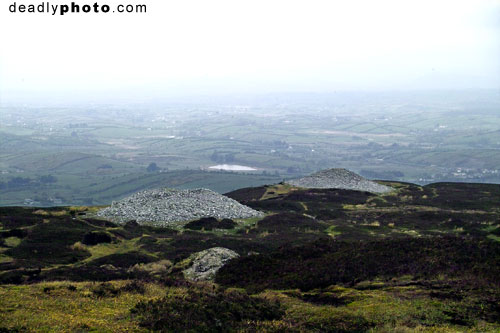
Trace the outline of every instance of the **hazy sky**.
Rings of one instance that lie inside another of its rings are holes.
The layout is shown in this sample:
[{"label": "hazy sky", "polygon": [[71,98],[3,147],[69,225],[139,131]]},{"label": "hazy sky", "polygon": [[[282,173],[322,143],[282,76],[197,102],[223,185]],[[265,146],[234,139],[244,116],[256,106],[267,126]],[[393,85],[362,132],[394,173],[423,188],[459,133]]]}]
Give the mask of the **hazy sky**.
[{"label": "hazy sky", "polygon": [[[500,0],[362,1],[306,0],[124,0],[95,0],[100,4],[143,3],[148,5],[146,14],[68,14],[64,16],[45,14],[11,14],[7,8],[15,0],[0,0],[0,98],[5,101],[39,98],[50,100],[65,96],[69,98],[128,97],[205,93],[354,90],[432,88],[500,88]],[[17,4],[40,4],[35,0],[17,0]],[[75,1],[80,4],[94,4],[94,0]],[[51,4],[72,2],[51,0]]]}]

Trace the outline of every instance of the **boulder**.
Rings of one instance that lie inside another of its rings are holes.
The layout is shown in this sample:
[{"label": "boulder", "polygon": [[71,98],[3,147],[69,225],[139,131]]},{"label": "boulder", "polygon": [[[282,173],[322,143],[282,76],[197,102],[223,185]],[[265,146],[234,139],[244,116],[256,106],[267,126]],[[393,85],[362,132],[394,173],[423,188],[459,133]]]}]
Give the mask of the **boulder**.
[{"label": "boulder", "polygon": [[198,252],[190,256],[191,266],[183,271],[185,278],[196,281],[206,281],[213,280],[217,271],[230,260],[239,256],[236,252],[226,248],[218,247],[208,249]]}]

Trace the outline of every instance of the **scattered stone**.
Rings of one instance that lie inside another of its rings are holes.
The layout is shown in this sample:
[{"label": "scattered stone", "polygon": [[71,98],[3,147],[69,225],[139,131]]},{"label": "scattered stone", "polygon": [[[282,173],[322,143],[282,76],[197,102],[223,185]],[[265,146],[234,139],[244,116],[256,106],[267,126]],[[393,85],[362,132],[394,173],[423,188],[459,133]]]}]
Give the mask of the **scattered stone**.
[{"label": "scattered stone", "polygon": [[153,189],[139,192],[122,200],[113,202],[111,206],[103,209],[97,212],[97,216],[105,218],[117,223],[126,223],[127,221],[134,220],[141,224],[148,222],[152,223],[158,226],[167,226],[173,224],[173,222],[186,221],[207,217],[213,217],[219,219],[232,219],[258,217],[264,217],[263,213],[255,210],[225,196],[207,189],[182,190],[170,189]]},{"label": "scattered stone", "polygon": [[239,256],[236,252],[226,248],[219,247],[216,247],[192,254],[189,259],[192,261],[192,265],[183,271],[185,278],[196,281],[204,281],[213,280],[217,271],[230,260]]},{"label": "scattered stone", "polygon": [[392,191],[392,188],[384,185],[379,184],[373,181],[366,179],[359,175],[346,169],[336,168],[323,170],[302,178],[287,181],[288,184],[299,187],[308,188],[321,188],[344,189],[370,192],[377,193],[384,193]]}]

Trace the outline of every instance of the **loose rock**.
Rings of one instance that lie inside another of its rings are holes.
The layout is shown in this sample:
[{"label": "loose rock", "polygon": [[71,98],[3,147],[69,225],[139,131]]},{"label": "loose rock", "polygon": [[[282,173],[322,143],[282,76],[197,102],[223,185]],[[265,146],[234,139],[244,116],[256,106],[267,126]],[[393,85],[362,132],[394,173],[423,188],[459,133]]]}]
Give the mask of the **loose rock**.
[{"label": "loose rock", "polygon": [[105,218],[117,223],[124,223],[131,220],[136,220],[140,225],[149,222],[159,226],[167,226],[173,224],[173,222],[186,221],[197,219],[204,217],[214,217],[218,219],[232,219],[258,217],[264,216],[264,214],[227,197],[207,189],[182,190],[170,189],[153,189],[139,192],[129,197],[112,203],[112,205],[97,212],[97,216]]}]

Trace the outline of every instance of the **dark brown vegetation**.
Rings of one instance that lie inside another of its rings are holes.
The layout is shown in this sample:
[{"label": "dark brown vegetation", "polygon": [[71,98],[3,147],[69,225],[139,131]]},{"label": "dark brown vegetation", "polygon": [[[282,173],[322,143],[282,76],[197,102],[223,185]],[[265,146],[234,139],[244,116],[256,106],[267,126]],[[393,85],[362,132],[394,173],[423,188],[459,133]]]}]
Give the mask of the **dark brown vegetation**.
[{"label": "dark brown vegetation", "polygon": [[113,239],[110,234],[100,231],[93,231],[88,233],[87,233],[83,236],[82,243],[86,245],[96,245],[102,243],[111,243]]},{"label": "dark brown vegetation", "polygon": [[17,265],[21,267],[43,267],[54,264],[67,264],[76,262],[90,256],[90,253],[82,249],[74,249],[70,248],[74,243],[82,240],[84,235],[93,228],[89,225],[66,217],[67,218],[54,218],[46,222],[39,223],[29,229],[28,234],[21,242],[18,246],[7,250],[5,254],[16,259]]},{"label": "dark brown vegetation", "polygon": [[189,287],[186,295],[170,297],[139,303],[130,311],[139,318],[140,325],[149,329],[157,331],[178,332],[194,331],[199,332],[232,332],[242,327],[245,321],[270,320],[280,319],[285,313],[278,302],[250,296],[246,292],[237,290],[224,290],[212,289],[210,285],[206,287]]},{"label": "dark brown vegetation", "polygon": [[352,285],[365,280],[383,279],[388,280],[410,274],[415,280],[423,280],[435,279],[439,276],[446,276],[450,278],[473,278],[482,283],[499,284],[498,278],[500,274],[500,243],[487,240],[467,239],[450,236],[445,237],[386,240],[359,242],[338,241],[327,239],[296,247],[286,247],[273,253],[236,258],[218,271],[217,282],[223,285],[243,287],[255,291],[267,289],[293,289],[298,288],[305,291],[337,284],[345,284]]},{"label": "dark brown vegetation", "polygon": [[188,223],[184,226],[185,229],[198,230],[229,229],[233,229],[238,225],[234,221],[230,219],[226,219],[218,220],[212,217],[208,217],[206,218],[202,218],[198,220],[192,221]]}]

